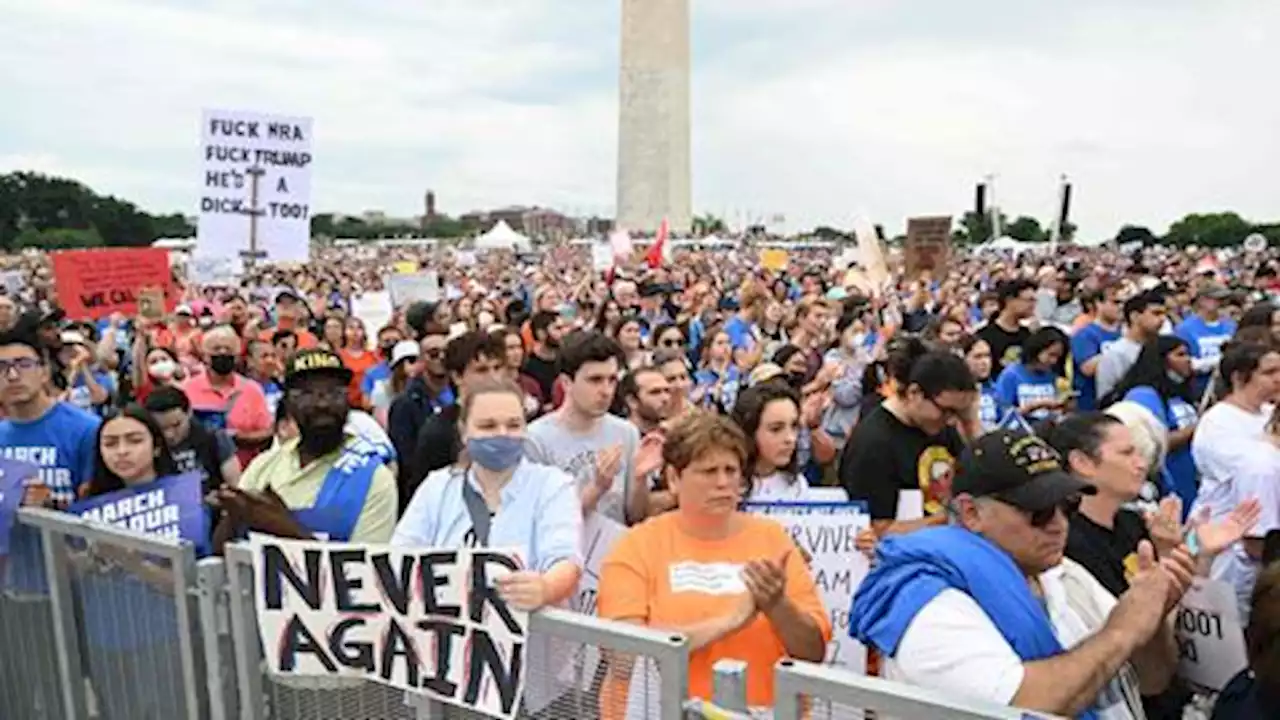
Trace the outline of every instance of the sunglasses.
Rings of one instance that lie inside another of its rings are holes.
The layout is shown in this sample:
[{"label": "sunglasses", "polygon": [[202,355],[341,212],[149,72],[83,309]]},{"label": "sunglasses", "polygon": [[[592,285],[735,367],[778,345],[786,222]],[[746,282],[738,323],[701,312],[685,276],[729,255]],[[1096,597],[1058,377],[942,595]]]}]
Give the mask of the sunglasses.
[{"label": "sunglasses", "polygon": [[678,338],[664,338],[661,343],[661,347],[679,347],[684,344],[684,340],[683,336]]},{"label": "sunglasses", "polygon": [[[1058,511],[1062,512],[1065,517],[1069,517],[1079,509],[1082,499],[1081,495],[1073,495],[1048,508],[1033,511],[1017,508],[1027,516],[1031,525],[1036,528],[1043,529],[1053,522]],[[1016,508],[1017,506],[1004,500],[1000,500]]]}]

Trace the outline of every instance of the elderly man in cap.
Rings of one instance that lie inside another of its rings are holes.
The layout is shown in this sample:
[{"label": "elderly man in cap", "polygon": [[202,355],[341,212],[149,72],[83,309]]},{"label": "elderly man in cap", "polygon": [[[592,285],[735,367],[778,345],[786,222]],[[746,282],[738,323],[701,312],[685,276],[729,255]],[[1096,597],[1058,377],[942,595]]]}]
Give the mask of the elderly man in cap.
[{"label": "elderly man in cap", "polygon": [[1097,490],[1064,470],[1058,454],[1039,437],[1001,430],[982,437],[963,453],[953,485],[953,524],[886,538],[877,546],[877,562],[853,599],[851,635],[883,654],[883,677],[999,704],[1089,720],[1124,720],[1143,717],[1141,696],[1162,693],[1176,670],[1177,656],[1169,615],[1191,582],[1195,563],[1185,545],[1158,560],[1149,541],[1141,542],[1137,570],[1126,593],[1115,599],[1084,568],[1064,558],[1069,513],[1083,495]]},{"label": "elderly man in cap", "polygon": [[283,537],[318,537],[335,541],[385,543],[390,539],[396,520],[398,497],[394,473],[383,465],[382,456],[367,440],[348,434],[345,429],[349,410],[347,392],[352,375],[337,355],[325,349],[301,350],[286,367],[284,405],[298,427],[299,437],[277,446],[255,459],[243,474],[238,488],[222,488],[211,495],[210,502],[226,511],[226,518],[214,536],[217,545],[246,528]]}]

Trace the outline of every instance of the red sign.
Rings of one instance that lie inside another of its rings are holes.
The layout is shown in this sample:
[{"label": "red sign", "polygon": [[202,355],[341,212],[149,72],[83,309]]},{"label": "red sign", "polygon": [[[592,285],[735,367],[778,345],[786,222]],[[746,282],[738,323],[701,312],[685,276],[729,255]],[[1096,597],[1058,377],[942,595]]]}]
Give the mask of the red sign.
[{"label": "red sign", "polygon": [[71,319],[99,319],[117,312],[133,318],[139,311],[139,299],[149,290],[163,290],[165,312],[171,312],[177,305],[179,291],[173,280],[169,262],[169,251],[161,248],[118,248],[114,249],[66,251],[54,253],[52,257],[59,305]]}]

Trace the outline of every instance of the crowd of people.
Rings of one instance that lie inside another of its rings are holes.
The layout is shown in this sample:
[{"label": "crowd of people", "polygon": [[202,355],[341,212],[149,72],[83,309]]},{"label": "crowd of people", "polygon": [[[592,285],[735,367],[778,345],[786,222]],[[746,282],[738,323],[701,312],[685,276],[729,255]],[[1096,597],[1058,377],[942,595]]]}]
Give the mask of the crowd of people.
[{"label": "crowd of people", "polygon": [[[824,251],[793,252],[785,268],[761,269],[749,250],[684,251],[657,268],[625,261],[603,272],[576,248],[562,245],[525,258],[498,252],[466,266],[452,255],[330,249],[306,265],[257,268],[234,287],[200,286],[179,276],[182,300],[162,319],[66,317],[43,256],[7,259],[27,276],[23,290],[0,297],[0,455],[38,467],[25,502],[53,508],[188,471],[201,474],[212,523],[198,551],[213,555],[250,530],[280,536],[425,547],[489,545],[527,548],[526,568],[500,581],[502,597],[522,610],[566,603],[584,571],[583,523],[595,513],[627,528],[600,566],[597,613],[604,618],[685,634],[691,641],[690,695],[710,698],[713,663],[726,657],[746,661],[750,706],[773,706],[772,667],[783,657],[822,663],[834,629],[799,548],[776,521],[743,510],[744,501],[830,499],[863,503],[872,523],[857,541],[873,568],[852,598],[850,634],[869,648],[871,673],[931,690],[1065,716],[1102,719],[1181,718],[1196,691],[1176,675],[1178,651],[1170,618],[1196,575],[1230,584],[1248,628],[1249,666],[1218,695],[1214,718],[1280,717],[1280,568],[1268,569],[1270,539],[1280,526],[1280,261],[1275,254],[1067,248],[1048,256],[957,255],[944,267],[907,276],[894,259],[888,278],[875,278]],[[399,306],[379,326],[367,326],[355,302],[406,261],[437,271],[440,299]],[[104,718],[152,717],[171,697],[139,691],[99,690]],[[631,666],[611,661],[600,695],[602,717],[624,717]],[[136,555],[117,562],[144,581],[163,572]],[[18,604],[4,599],[6,634]],[[25,717],[20,696],[4,716]]]}]

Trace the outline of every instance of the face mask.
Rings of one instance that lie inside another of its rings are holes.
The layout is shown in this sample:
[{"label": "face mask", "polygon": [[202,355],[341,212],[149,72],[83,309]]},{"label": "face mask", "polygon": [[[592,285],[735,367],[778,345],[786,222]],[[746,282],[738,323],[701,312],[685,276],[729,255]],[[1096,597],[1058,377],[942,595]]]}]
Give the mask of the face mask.
[{"label": "face mask", "polygon": [[1167,376],[1170,380],[1176,384],[1180,384],[1186,381],[1186,378],[1180,374],[1172,370],[1167,370]]},{"label": "face mask", "polygon": [[806,373],[802,372],[794,372],[786,374],[787,381],[790,386],[797,389],[802,388],[805,384]]},{"label": "face mask", "polygon": [[152,377],[156,379],[165,380],[172,378],[176,372],[177,367],[171,360],[162,360],[149,365],[149,372]]},{"label": "face mask", "polygon": [[394,343],[390,344],[384,345],[380,348],[383,359],[390,360],[394,350],[395,344]]},{"label": "face mask", "polygon": [[524,449],[524,438],[502,435],[496,436],[468,439],[466,445],[467,451],[473,461],[482,467],[491,471],[498,472],[509,470],[518,464],[523,457]]},{"label": "face mask", "polygon": [[235,370],[236,359],[235,355],[223,354],[211,356],[209,360],[209,367],[215,374],[222,375],[230,375]]}]

